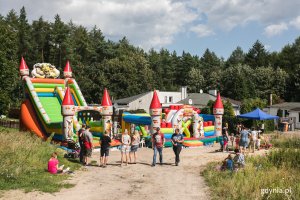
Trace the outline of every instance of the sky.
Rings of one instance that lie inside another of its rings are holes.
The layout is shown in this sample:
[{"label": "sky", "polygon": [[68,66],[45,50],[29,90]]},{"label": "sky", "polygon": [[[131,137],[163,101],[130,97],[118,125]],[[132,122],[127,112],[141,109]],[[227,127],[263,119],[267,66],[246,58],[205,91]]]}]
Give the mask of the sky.
[{"label": "sky", "polygon": [[106,38],[115,41],[122,39],[125,35],[132,45],[138,46],[147,51],[151,48],[157,50],[164,48],[171,51],[175,51],[180,55],[184,51],[201,57],[207,48],[211,51],[215,52],[217,56],[227,59],[233,51],[239,46],[247,53],[257,39],[264,44],[266,49],[271,52],[276,51],[280,51],[285,45],[293,43],[300,35],[300,0],[237,0],[34,0],[0,0],[0,15],[5,16],[12,8],[19,13],[20,9],[25,5],[28,21],[37,20],[42,15],[45,21],[54,22],[54,15],[59,14],[62,20],[67,23],[71,20],[75,24],[84,26],[89,29],[96,25],[102,31]]}]

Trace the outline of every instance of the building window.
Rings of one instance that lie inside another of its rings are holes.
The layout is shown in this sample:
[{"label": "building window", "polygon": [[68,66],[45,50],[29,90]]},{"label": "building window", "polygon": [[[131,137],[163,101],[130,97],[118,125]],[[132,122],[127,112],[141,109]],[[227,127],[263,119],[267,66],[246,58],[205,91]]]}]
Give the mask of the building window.
[{"label": "building window", "polygon": [[173,97],[171,95],[169,98],[169,103],[173,103]]},{"label": "building window", "polygon": [[164,101],[166,103],[168,103],[168,98],[169,97],[165,96]]},{"label": "building window", "polygon": [[300,122],[300,111],[298,114],[298,122]]}]

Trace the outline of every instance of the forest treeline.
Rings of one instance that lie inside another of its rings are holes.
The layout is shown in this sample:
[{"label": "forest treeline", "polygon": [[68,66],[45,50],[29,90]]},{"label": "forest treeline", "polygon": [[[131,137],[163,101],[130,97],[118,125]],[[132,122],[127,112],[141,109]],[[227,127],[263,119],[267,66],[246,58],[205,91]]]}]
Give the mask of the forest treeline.
[{"label": "forest treeline", "polygon": [[0,114],[5,114],[11,108],[19,106],[23,96],[22,87],[17,69],[22,55],[31,69],[34,64],[40,62],[48,62],[55,65],[58,69],[62,70],[67,60],[70,60],[74,75],[88,103],[100,103],[104,87],[108,88],[112,97],[116,99],[130,96],[154,89],[174,91],[178,91],[181,86],[188,86],[188,92],[197,92],[201,89],[205,92],[211,89],[218,89],[224,96],[238,100],[253,98],[267,99],[271,93],[275,101],[300,101],[300,36],[293,43],[285,45],[280,52],[269,52],[259,40],[255,41],[252,47],[245,53],[239,46],[234,50],[227,60],[218,57],[215,53],[208,49],[200,56],[184,52],[179,56],[175,51],[171,52],[166,49],[156,50],[152,49],[147,52],[142,49],[131,44],[125,37],[116,42],[105,38],[100,28],[96,27],[89,29],[81,25],[76,25],[71,22],[67,23],[63,22],[58,14],[54,18],[54,22],[45,21],[42,17],[29,23],[24,6],[19,12],[12,10],[5,16],[0,16],[0,83],[1,87],[0,98]]}]

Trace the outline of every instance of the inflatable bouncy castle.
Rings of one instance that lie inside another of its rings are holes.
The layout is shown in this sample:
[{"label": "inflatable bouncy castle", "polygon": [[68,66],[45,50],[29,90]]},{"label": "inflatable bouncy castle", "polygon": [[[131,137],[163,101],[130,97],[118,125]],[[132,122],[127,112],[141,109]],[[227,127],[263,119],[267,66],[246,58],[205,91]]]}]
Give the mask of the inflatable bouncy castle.
[{"label": "inflatable bouncy castle", "polygon": [[[101,106],[88,106],[75,79],[72,78],[72,70],[69,61],[66,64],[63,74],[63,79],[59,78],[60,72],[56,68],[56,67],[48,63],[38,63],[34,65],[31,74],[31,78],[29,75],[29,69],[24,59],[22,57],[19,70],[24,87],[24,99],[21,105],[20,122],[22,130],[29,130],[45,140],[52,134],[53,140],[60,141],[76,138],[76,133],[80,128],[82,123],[86,123],[87,125],[91,126],[91,130],[95,137],[95,146],[99,145],[99,137],[105,129],[111,130],[112,104],[107,90],[105,88]],[[95,120],[90,120],[95,116]]]},{"label": "inflatable bouncy castle", "polygon": [[[199,146],[212,143],[218,140],[216,129],[221,125],[219,119],[217,125],[216,121],[216,117],[212,115],[201,114],[201,110],[190,105],[172,105],[167,108],[162,109],[158,96],[156,91],[154,91],[152,100],[150,106],[149,110],[149,114],[145,113],[141,114],[137,114],[123,113],[122,122],[122,129],[135,130],[133,129],[139,130],[144,137],[149,139],[150,135],[154,133],[156,128],[160,127],[161,132],[165,135],[166,141],[165,146],[172,146],[170,139],[176,128],[178,128],[183,133],[185,137],[184,146],[188,147]],[[218,112],[218,120],[221,116],[220,112]]]}]

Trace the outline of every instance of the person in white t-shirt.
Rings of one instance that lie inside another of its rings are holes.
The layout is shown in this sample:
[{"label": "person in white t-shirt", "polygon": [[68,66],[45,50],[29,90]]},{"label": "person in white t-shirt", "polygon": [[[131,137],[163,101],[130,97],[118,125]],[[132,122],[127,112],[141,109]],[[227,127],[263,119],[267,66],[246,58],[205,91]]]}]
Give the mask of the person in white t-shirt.
[{"label": "person in white t-shirt", "polygon": [[[257,136],[258,134],[256,130],[254,129],[256,128],[252,128],[251,131],[251,136],[250,140],[249,151],[251,151],[251,149],[254,154],[254,152],[256,147],[257,141]],[[252,149],[253,147],[253,150]]]},{"label": "person in white t-shirt", "polygon": [[121,138],[122,143],[121,150],[121,166],[122,166],[124,161],[124,157],[125,157],[126,163],[126,165],[128,165],[129,155],[130,149],[131,139],[129,135],[128,136],[128,131],[126,128],[123,135],[122,136],[122,140]]}]

